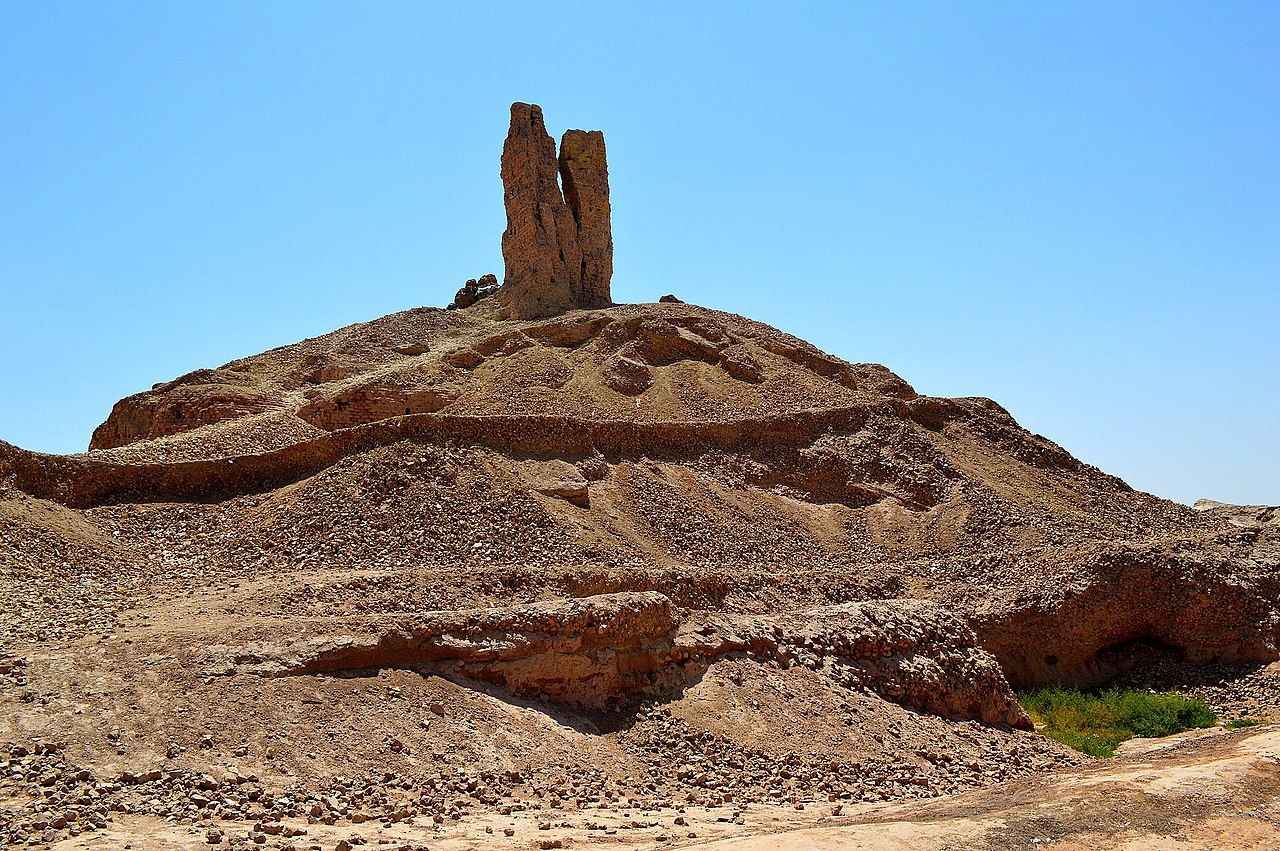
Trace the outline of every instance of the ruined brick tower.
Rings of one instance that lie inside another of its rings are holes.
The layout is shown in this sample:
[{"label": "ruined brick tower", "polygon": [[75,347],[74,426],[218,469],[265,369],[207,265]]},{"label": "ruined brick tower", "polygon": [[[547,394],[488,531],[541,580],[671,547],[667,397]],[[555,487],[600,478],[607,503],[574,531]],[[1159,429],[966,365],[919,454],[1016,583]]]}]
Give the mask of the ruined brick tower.
[{"label": "ruined brick tower", "polygon": [[558,161],[554,140],[547,134],[540,106],[514,102],[501,162],[507,226],[501,241],[506,273],[498,297],[511,317],[532,318],[553,315],[575,308],[609,307],[612,260],[611,214],[604,137],[600,131],[567,130],[562,137]]}]

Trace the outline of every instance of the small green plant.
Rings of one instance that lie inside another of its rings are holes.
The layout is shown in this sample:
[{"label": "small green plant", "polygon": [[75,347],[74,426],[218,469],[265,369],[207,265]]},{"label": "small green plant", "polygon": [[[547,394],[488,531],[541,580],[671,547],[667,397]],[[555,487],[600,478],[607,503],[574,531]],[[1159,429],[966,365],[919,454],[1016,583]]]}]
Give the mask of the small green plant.
[{"label": "small green plant", "polygon": [[1048,688],[1037,691],[1020,693],[1019,699],[1043,734],[1073,748],[1098,757],[1113,756],[1118,745],[1131,737],[1159,737],[1189,729],[1210,727],[1217,723],[1217,717],[1203,701],[1172,693],[1155,693],[1136,690],[1110,690],[1095,692],[1084,692],[1074,689]]},{"label": "small green plant", "polygon": [[1225,724],[1226,727],[1234,729],[1239,728],[1243,728],[1255,726],[1262,723],[1256,719],[1248,718],[1238,718],[1230,721]]}]

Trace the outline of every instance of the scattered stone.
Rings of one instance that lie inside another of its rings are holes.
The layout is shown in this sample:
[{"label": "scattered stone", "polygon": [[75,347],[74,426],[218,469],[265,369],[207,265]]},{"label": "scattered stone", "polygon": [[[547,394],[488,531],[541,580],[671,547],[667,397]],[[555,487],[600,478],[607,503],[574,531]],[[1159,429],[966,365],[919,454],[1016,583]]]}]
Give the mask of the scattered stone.
[{"label": "scattered stone", "polygon": [[453,301],[448,305],[448,309],[465,309],[486,298],[496,293],[500,287],[495,274],[486,274],[477,279],[469,279],[457,293]]}]

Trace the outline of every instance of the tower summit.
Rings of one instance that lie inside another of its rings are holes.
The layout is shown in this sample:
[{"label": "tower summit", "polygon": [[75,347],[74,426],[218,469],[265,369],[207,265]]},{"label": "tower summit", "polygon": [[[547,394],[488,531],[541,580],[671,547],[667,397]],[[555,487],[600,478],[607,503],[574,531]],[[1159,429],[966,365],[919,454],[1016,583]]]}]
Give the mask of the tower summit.
[{"label": "tower summit", "polygon": [[575,308],[596,308],[611,305],[612,245],[608,176],[604,138],[601,131],[568,130],[563,134],[557,159],[555,142],[546,130],[540,106],[516,102],[512,105],[510,128],[504,144],[501,165],[507,226],[501,241],[505,267],[503,285],[497,294],[505,310],[515,318],[532,318],[553,315]]}]

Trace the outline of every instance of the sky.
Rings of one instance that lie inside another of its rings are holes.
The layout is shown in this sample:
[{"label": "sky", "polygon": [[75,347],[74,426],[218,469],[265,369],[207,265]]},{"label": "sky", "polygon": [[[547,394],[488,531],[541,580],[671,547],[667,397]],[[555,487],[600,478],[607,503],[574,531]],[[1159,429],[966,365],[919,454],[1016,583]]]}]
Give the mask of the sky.
[{"label": "sky", "polygon": [[883,363],[928,395],[994,397],[1025,426],[1140,489],[1173,499],[1280,504],[1280,3],[553,3],[5,3],[0,18],[0,440],[45,452],[79,452],[117,399],[185,373],[409,307],[446,304],[465,279],[501,270],[502,193],[497,167],[512,100],[541,103],[553,136],[572,126],[605,131],[612,185],[616,301],[652,301],[664,293],[768,322],[851,361]]}]

